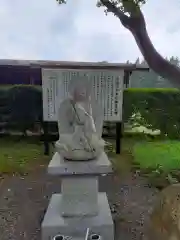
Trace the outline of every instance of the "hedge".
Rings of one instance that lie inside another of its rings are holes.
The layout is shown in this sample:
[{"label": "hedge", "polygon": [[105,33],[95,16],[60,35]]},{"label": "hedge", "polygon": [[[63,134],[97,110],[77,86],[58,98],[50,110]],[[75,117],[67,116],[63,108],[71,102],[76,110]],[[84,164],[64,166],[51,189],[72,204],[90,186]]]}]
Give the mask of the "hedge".
[{"label": "hedge", "polygon": [[[136,123],[147,126],[151,127],[153,129],[159,129],[162,135],[166,135],[170,138],[179,138],[180,132],[180,91],[177,89],[136,89],[127,89],[124,91],[123,112],[123,121],[126,122]],[[42,94],[41,89],[31,86],[15,86],[15,87],[0,89],[0,127],[3,128],[15,128],[15,129],[23,132],[27,129],[33,128],[36,122],[42,122]],[[52,124],[52,128],[56,131],[58,126]]]},{"label": "hedge", "polygon": [[129,89],[124,91],[124,102],[123,113],[124,121],[128,121],[131,118],[132,114],[137,114],[138,112],[141,117],[138,120],[140,124],[151,127],[153,129],[159,129],[163,135],[166,135],[171,138],[178,138],[180,134],[180,91],[177,89]]}]

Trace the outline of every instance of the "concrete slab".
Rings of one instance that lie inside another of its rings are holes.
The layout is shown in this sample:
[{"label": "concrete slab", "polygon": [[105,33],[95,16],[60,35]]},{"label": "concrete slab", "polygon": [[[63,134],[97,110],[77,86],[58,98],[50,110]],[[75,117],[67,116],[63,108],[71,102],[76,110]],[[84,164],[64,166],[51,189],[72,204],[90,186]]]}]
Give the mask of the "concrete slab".
[{"label": "concrete slab", "polygon": [[87,216],[77,217],[62,217],[60,214],[61,209],[60,208],[60,204],[62,196],[61,194],[54,194],[52,197],[43,221],[41,227],[41,232],[42,236],[41,240],[51,240],[56,235],[61,234],[59,235],[72,236],[72,240],[77,238],[81,239],[85,239],[86,232],[87,228],[90,228],[90,234],[97,234],[101,235],[103,240],[114,240],[114,227],[110,209],[107,198],[106,193],[98,193],[98,199],[99,213],[97,216],[85,217]]},{"label": "concrete slab", "polygon": [[66,160],[62,157],[56,152],[53,157],[49,164],[48,169],[48,174],[55,175],[67,176],[70,175],[98,175],[103,174],[112,173],[112,169],[111,164],[105,152],[102,153],[100,157],[94,160],[84,161],[70,161]]}]

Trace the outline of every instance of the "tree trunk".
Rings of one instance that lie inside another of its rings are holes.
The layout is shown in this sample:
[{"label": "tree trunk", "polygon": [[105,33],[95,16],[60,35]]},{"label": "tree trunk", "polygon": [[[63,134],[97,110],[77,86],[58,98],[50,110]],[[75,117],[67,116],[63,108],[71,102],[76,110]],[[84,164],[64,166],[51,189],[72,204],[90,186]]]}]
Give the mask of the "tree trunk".
[{"label": "tree trunk", "polygon": [[125,1],[121,1],[125,10],[129,13],[129,16],[124,13],[116,4],[119,1],[101,0],[100,1],[102,5],[103,5],[107,8],[108,12],[112,12],[116,17],[118,17],[122,25],[126,28],[132,33],[141,52],[149,66],[152,70],[162,77],[165,78],[171,82],[174,86],[175,87],[179,87],[180,85],[180,68],[174,65],[167,60],[164,59],[157,51],[154,47],[148,35],[146,27],[146,23],[142,12],[139,7],[135,4],[135,1],[131,1],[131,8],[126,5],[125,6]]},{"label": "tree trunk", "polygon": [[137,30],[136,29],[130,30],[132,33],[141,52],[149,66],[152,70],[162,77],[167,79],[172,82],[175,87],[179,87],[180,85],[180,68],[174,65],[168,61],[163,58],[157,51],[153,45],[148,35],[146,28],[142,28]]}]

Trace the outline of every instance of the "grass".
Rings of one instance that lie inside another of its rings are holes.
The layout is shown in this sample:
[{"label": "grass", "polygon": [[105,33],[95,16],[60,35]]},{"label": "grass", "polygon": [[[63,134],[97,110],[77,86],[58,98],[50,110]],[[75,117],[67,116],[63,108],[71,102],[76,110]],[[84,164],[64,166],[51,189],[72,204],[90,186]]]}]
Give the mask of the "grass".
[{"label": "grass", "polygon": [[131,92],[179,92],[179,89],[177,88],[129,88],[124,91]]},{"label": "grass", "polygon": [[[158,170],[157,173],[158,178],[162,173],[167,175],[168,174],[176,171],[180,177],[180,142],[176,141],[164,140],[154,140],[138,138],[132,138],[127,138],[123,140],[122,145],[122,151],[120,155],[115,155],[115,149],[108,154],[112,160],[113,166],[115,170],[121,177],[131,171],[135,170],[135,169],[139,170],[147,176],[153,173],[154,175],[154,170]],[[113,144],[114,146],[114,142],[110,142]],[[160,175],[158,172],[161,171]]]},{"label": "grass", "polygon": [[43,87],[39,85],[25,84],[10,84],[4,85],[6,84],[2,85],[1,83],[0,88],[0,90],[8,90],[15,87],[33,87],[41,90],[42,88]]},{"label": "grass", "polygon": [[112,156],[112,161],[114,169],[121,179],[129,173],[133,171],[138,170],[141,175],[142,176],[146,177],[147,181],[150,185],[159,189],[160,190],[171,184],[175,183],[180,182],[180,142],[176,141],[164,140],[158,141],[160,140],[153,140],[136,138],[124,139],[122,146],[122,153],[116,156],[115,151],[108,155]]},{"label": "grass", "polygon": [[[143,169],[149,169],[147,168],[155,169],[159,166],[166,172],[176,169],[180,169],[180,142],[176,141],[161,141],[157,140],[153,141],[136,138],[125,138],[122,143],[122,153],[116,156],[114,147],[108,150],[107,150],[109,157],[112,161],[115,171],[119,172],[121,175],[126,173],[132,170],[132,167]],[[29,140],[17,141],[13,140],[9,138],[0,139],[0,173],[28,172],[32,170],[41,165],[48,164],[50,157],[48,156],[44,156],[43,150],[43,145],[38,142],[33,142]],[[114,142],[111,142],[113,146],[114,146]]]},{"label": "grass", "polygon": [[173,141],[167,140],[169,141],[155,141],[138,143],[134,144],[133,151],[134,161],[138,163],[139,164],[141,168],[157,168],[159,165],[165,171],[169,171],[175,169],[180,169],[180,142],[178,141]]},{"label": "grass", "polygon": [[34,169],[40,165],[45,164],[49,161],[49,157],[45,156],[44,155],[43,150],[43,146],[42,144],[34,143],[31,142],[26,140],[20,141],[12,141],[12,140],[8,138],[6,139],[0,139],[0,173],[15,173],[28,172]]}]

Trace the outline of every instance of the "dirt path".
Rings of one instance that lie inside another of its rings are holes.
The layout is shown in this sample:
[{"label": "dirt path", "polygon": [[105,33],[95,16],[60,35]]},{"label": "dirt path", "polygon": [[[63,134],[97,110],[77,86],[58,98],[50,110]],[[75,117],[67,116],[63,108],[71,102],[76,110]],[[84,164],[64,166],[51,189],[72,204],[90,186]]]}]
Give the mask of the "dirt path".
[{"label": "dirt path", "polygon": [[[0,240],[40,240],[40,225],[52,193],[60,192],[60,180],[56,177],[50,177],[46,174],[46,170],[44,168],[38,169],[33,173],[22,177],[17,176],[7,177],[1,182],[0,189]],[[108,195],[110,205],[113,211],[117,211],[113,215],[115,221],[116,235],[116,240],[123,240],[142,239],[146,221],[151,210],[157,191],[154,189],[148,187],[143,179],[138,176],[136,178],[134,174],[130,174],[123,179],[114,178],[114,176],[102,177],[100,179],[100,191],[106,191]]]}]

